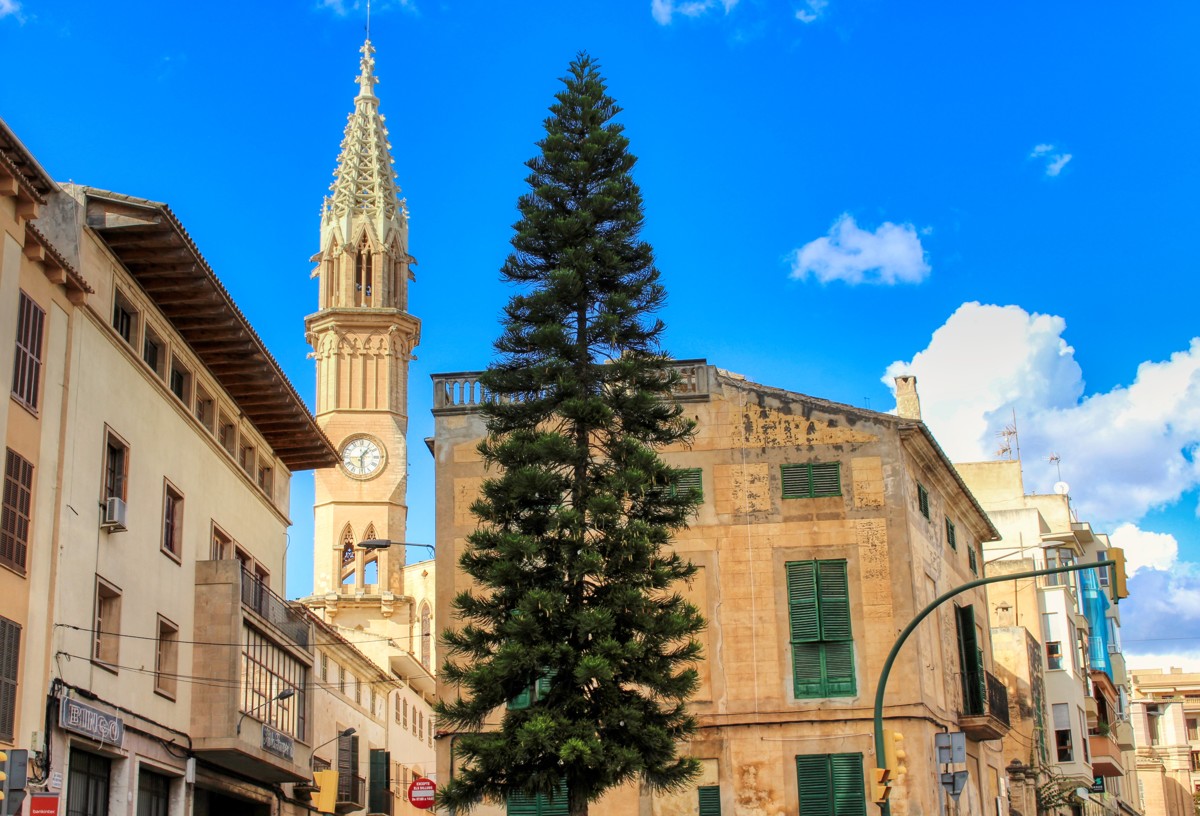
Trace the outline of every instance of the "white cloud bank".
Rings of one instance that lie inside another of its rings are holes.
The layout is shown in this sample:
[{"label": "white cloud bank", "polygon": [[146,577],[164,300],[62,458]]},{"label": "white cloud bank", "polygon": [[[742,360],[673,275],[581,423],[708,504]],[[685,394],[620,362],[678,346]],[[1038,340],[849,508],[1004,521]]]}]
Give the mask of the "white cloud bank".
[{"label": "white cloud bank", "polygon": [[1001,430],[1016,417],[1026,492],[1048,493],[1059,474],[1047,458],[1052,451],[1061,456],[1062,478],[1072,485],[1071,497],[1079,516],[1126,551],[1130,597],[1122,602],[1123,636],[1132,666],[1200,666],[1200,638],[1185,636],[1200,633],[1200,564],[1181,559],[1176,537],[1139,528],[1138,523],[1151,510],[1173,504],[1200,485],[1200,336],[1165,360],[1142,362],[1130,384],[1085,397],[1083,372],[1064,336],[1066,324],[1062,317],[1027,312],[1020,307],[964,303],[932,336],[928,346],[908,360],[891,363],[883,380],[890,386],[894,376],[904,373],[917,375],[923,417],[952,461],[994,460]]},{"label": "white cloud bank", "polygon": [[1073,158],[1072,154],[1060,151],[1056,152],[1055,145],[1042,143],[1035,146],[1030,153],[1030,158],[1044,159],[1046,163],[1045,174],[1050,177],[1058,177],[1066,165]]},{"label": "white cloud bank", "polygon": [[0,19],[12,16],[19,22],[23,22],[23,18],[21,14],[21,4],[15,0],[0,0]]},{"label": "white cloud bank", "polygon": [[821,17],[825,9],[829,4],[829,0],[806,0],[804,7],[800,8],[795,11],[795,19],[803,23],[808,24],[813,23]]},{"label": "white cloud bank", "polygon": [[669,25],[676,13],[688,17],[699,17],[718,7],[723,8],[725,14],[729,14],[740,0],[682,0],[678,3],[673,0],[651,0],[651,12],[654,19],[661,25]]},{"label": "white cloud bank", "polygon": [[839,280],[854,285],[865,283],[892,285],[899,283],[920,283],[932,272],[914,225],[885,222],[873,232],[861,229],[850,214],[844,213],[835,222],[827,235],[813,240],[791,254],[791,278],[805,280],[811,275],[822,283]]}]

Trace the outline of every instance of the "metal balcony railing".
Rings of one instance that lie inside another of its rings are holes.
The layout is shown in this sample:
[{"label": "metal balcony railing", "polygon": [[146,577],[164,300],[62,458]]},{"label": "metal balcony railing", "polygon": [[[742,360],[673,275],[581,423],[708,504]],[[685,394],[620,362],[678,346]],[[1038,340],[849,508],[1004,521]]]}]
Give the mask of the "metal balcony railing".
[{"label": "metal balcony railing", "polygon": [[989,715],[1000,721],[1006,726],[1010,726],[1010,720],[1007,690],[1004,684],[990,672],[983,671],[979,672],[970,672],[965,676],[963,716],[978,716]]},{"label": "metal balcony railing", "polygon": [[286,636],[293,644],[309,650],[309,626],[303,614],[296,609],[287,601],[270,590],[265,583],[248,571],[242,570],[241,597],[243,606],[255,612]]},{"label": "metal balcony railing", "polygon": [[340,809],[356,810],[366,807],[366,780],[363,776],[343,773],[339,773],[336,806]]}]

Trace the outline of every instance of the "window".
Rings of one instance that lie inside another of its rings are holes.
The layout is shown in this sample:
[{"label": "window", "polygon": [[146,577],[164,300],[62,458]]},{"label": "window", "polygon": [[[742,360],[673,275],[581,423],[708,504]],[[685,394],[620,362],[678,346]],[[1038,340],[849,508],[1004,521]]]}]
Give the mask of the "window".
[{"label": "window", "polygon": [[418,739],[424,740],[424,727],[425,725],[423,712],[418,712]]},{"label": "window", "polygon": [[978,575],[978,559],[975,547],[973,545],[967,547],[969,569],[974,574]]},{"label": "window", "polygon": [[426,669],[430,668],[431,660],[432,639],[431,630],[431,611],[428,603],[423,603],[421,611],[421,663]]},{"label": "window", "polygon": [[238,460],[240,465],[245,472],[250,475],[254,475],[255,465],[255,449],[252,445],[244,444],[240,447]]},{"label": "window", "polygon": [[1055,641],[1046,643],[1047,666],[1047,670],[1059,670],[1063,668],[1061,646],[1060,642]]},{"label": "window", "polygon": [[139,771],[137,816],[167,816],[168,811],[170,778],[162,774],[156,773],[142,767]]},{"label": "window", "polygon": [[155,673],[155,690],[159,693],[174,699],[176,691],[178,659],[178,627],[173,623],[160,615],[158,619],[157,632]]},{"label": "window", "polygon": [[918,482],[917,484],[918,500],[918,506],[921,513],[927,520],[931,518],[929,498],[928,492],[924,486]]},{"label": "window", "polygon": [[959,663],[962,687],[962,714],[969,716],[979,716],[986,713],[986,681],[983,658],[982,641],[976,626],[973,605],[955,606],[955,612],[959,650]]},{"label": "window", "polygon": [[856,695],[856,688],[847,571],[847,562],[843,560],[787,562],[786,571],[793,667],[794,694],[798,698]]},{"label": "window", "polygon": [[24,574],[26,565],[31,515],[31,495],[33,475],[33,465],[10,449],[6,449],[6,455],[2,505],[0,509],[0,562]]},{"label": "window", "polygon": [[237,449],[237,432],[235,423],[222,411],[218,428],[218,443],[232,456],[236,455]]},{"label": "window", "polygon": [[848,754],[802,755],[796,757],[797,777],[800,811],[806,816],[866,816],[866,798],[861,754]]},{"label": "window", "polygon": [[1158,705],[1146,705],[1146,715],[1149,734],[1149,744],[1152,746],[1161,744],[1162,740],[1162,731],[1161,727],[1162,711]]},{"label": "window", "polygon": [[371,716],[378,716],[378,701],[377,694],[373,686],[370,691],[370,707],[369,709]]},{"label": "window", "polygon": [[[244,624],[242,628],[241,661],[241,690],[240,711],[253,716],[275,729],[304,742],[306,735],[306,691],[308,687],[307,668],[286,650],[251,626]],[[289,688],[294,692],[290,698],[278,699],[279,693]]]},{"label": "window", "polygon": [[352,678],[352,683],[354,692],[353,695],[355,703],[361,705],[362,698],[361,691],[361,684],[359,679],[355,674]]},{"label": "window", "polygon": [[693,494],[699,499],[703,499],[702,486],[702,469],[698,468],[679,469],[671,481],[667,493],[672,496],[689,493]]},{"label": "window", "polygon": [[[544,673],[514,698],[510,700],[506,706],[510,709],[525,709],[538,700],[550,693],[551,680],[555,673],[555,669]],[[417,713],[414,705],[414,734],[416,733],[415,724]]]},{"label": "window", "polygon": [[540,793],[533,796],[519,792],[512,792],[507,796],[506,816],[569,816],[567,789],[565,783],[560,783],[559,788],[552,798]]},{"label": "window", "polygon": [[698,787],[698,816],[721,816],[721,809],[720,790],[719,786],[712,785]]},{"label": "window", "polygon": [[[1099,586],[1107,588],[1110,584],[1110,573],[1113,568],[1100,568],[1095,571],[1097,575]],[[1102,561],[1107,560],[1108,554],[1106,550],[1098,550],[1096,556],[1096,561]]]},{"label": "window", "polygon": [[233,548],[233,540],[214,524],[212,530],[210,553],[210,560],[224,560],[228,559],[232,556]]},{"label": "window", "polygon": [[186,405],[190,405],[191,389],[191,374],[181,363],[178,358],[172,357],[169,381],[169,389]]},{"label": "window", "polygon": [[16,342],[13,376],[12,394],[15,399],[30,409],[36,410],[38,405],[40,374],[42,363],[42,349],[45,312],[23,292],[19,293]]},{"label": "window", "polygon": [[945,521],[946,537],[947,543],[952,550],[957,550],[956,530],[955,526],[951,520],[946,516]]},{"label": "window", "polygon": [[11,742],[14,737],[18,676],[20,640],[21,629],[20,625],[0,616],[0,739]]},{"label": "window", "polygon": [[164,342],[147,326],[144,337],[142,355],[144,361],[161,379],[164,375],[165,351]]},{"label": "window", "polygon": [[1052,706],[1058,762],[1073,762],[1073,751],[1072,734],[1068,704],[1053,704]]},{"label": "window", "polygon": [[214,432],[216,411],[214,399],[202,388],[197,385],[196,392],[196,398],[194,412],[197,419],[209,432]]},{"label": "window", "polygon": [[108,816],[109,809],[111,764],[110,759],[71,747],[69,757],[68,785],[66,809],[66,816]]},{"label": "window", "polygon": [[272,468],[267,466],[261,466],[258,468],[257,481],[258,486],[270,497],[273,496],[273,475]]},{"label": "window", "polygon": [[320,675],[322,682],[328,682],[328,655],[325,653],[321,653],[320,658]]},{"label": "window", "polygon": [[367,813],[391,813],[391,768],[390,751],[379,749],[370,749],[368,762],[369,772]]},{"label": "window", "polygon": [[104,499],[115,498],[126,499],[126,490],[128,466],[128,446],[118,437],[113,432],[109,431],[106,437],[105,464]]},{"label": "window", "polygon": [[346,672],[344,667],[339,664],[337,673],[338,679],[337,683],[339,692],[345,695],[346,689]]},{"label": "window", "polygon": [[403,701],[402,712],[402,728],[407,730],[409,721],[409,705],[406,697]]},{"label": "window", "polygon": [[121,601],[121,590],[97,576],[96,581],[95,600],[93,660],[114,669],[118,660]]},{"label": "window", "polygon": [[811,498],[841,496],[840,463],[829,463],[790,464],[781,466],[782,488],[782,497],[786,499],[793,498]]},{"label": "window", "polygon": [[1090,742],[1086,735],[1088,731],[1086,715],[1082,708],[1077,708],[1081,729],[1080,733],[1085,735],[1081,741],[1084,757],[1084,763],[1090,763]]},{"label": "window", "polygon": [[183,497],[168,481],[164,489],[163,529],[161,545],[162,550],[178,560],[181,555],[182,531]]},{"label": "window", "polygon": [[1186,729],[1188,741],[1195,741],[1200,740],[1200,728],[1198,728],[1198,722],[1196,718],[1186,718]]},{"label": "window", "polygon": [[398,692],[394,705],[394,719],[397,724],[401,724],[401,694]]},{"label": "window", "polygon": [[118,289],[115,294],[112,322],[114,328],[124,341],[135,348],[134,341],[137,334],[137,311]]}]

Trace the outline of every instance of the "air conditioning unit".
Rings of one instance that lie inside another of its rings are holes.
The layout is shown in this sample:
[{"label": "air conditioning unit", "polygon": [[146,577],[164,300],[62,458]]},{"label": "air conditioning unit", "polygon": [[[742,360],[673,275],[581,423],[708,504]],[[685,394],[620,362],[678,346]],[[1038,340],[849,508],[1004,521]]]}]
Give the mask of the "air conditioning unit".
[{"label": "air conditioning unit", "polygon": [[120,532],[126,530],[126,504],[124,500],[118,497],[108,497],[105,503],[102,527],[110,532]]}]

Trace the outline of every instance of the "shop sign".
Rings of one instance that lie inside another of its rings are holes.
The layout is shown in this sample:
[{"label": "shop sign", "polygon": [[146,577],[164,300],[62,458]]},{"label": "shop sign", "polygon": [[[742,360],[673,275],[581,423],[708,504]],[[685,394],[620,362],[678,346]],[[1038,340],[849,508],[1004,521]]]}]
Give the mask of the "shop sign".
[{"label": "shop sign", "polygon": [[294,739],[264,724],[262,728],[262,748],[267,751],[290,761],[294,759]]},{"label": "shop sign", "polygon": [[118,717],[68,697],[61,699],[59,726],[102,743],[122,747],[124,731],[123,721]]}]

